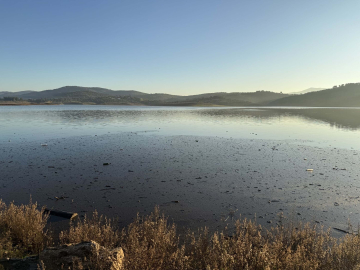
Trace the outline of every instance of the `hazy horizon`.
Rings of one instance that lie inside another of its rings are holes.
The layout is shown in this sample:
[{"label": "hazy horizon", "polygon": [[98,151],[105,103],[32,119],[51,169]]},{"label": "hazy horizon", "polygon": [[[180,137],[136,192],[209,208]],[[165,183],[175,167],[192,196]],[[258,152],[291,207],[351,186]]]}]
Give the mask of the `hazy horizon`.
[{"label": "hazy horizon", "polygon": [[19,0],[19,1],[0,1],[0,19],[3,40],[0,44],[1,80],[0,91],[49,90],[68,85],[100,87],[116,90],[129,89],[147,93],[165,93],[177,95],[190,95],[215,92],[254,92],[260,90],[288,93],[301,91],[310,88],[329,88],[335,85],[359,81],[360,59],[360,38],[356,33],[360,26],[358,15],[360,2],[353,0],[339,2],[334,0],[304,1],[231,1],[223,2],[210,0],[188,1],[88,1],[84,0],[53,2]]}]

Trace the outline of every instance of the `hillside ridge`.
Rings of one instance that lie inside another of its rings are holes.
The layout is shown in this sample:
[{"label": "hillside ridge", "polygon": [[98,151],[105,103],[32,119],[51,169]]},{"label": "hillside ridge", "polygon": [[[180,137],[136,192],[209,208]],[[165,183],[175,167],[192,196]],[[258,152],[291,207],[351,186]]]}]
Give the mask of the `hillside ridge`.
[{"label": "hillside ridge", "polygon": [[6,101],[11,102],[26,102],[30,104],[83,104],[106,105],[136,105],[159,106],[296,106],[319,107],[360,107],[360,83],[349,83],[336,86],[330,89],[313,88],[307,89],[311,92],[300,94],[285,94],[261,90],[254,92],[222,92],[208,93],[184,96],[161,93],[155,93],[151,94],[133,90],[114,90],[98,87],[65,86],[56,89],[40,91],[0,92],[0,100],[2,103]]}]

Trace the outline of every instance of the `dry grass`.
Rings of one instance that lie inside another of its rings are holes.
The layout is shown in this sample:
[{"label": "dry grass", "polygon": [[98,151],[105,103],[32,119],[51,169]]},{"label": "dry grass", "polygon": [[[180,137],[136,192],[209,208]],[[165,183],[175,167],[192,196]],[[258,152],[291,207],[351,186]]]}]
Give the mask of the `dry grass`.
[{"label": "dry grass", "polygon": [[[154,212],[145,217],[137,216],[136,220],[126,228],[120,231],[113,220],[108,219],[95,213],[90,217],[72,224],[69,230],[61,233],[60,237],[61,243],[70,243],[93,240],[110,249],[119,246],[123,248],[125,256],[124,261],[124,269],[128,270],[145,269],[187,269],[192,270],[199,269],[214,270],[247,269],[262,270],[289,269],[317,269],[322,270],[339,269],[360,269],[360,237],[356,235],[348,235],[340,239],[331,238],[329,231],[307,224],[282,224],[267,231],[252,221],[244,219],[236,221],[236,231],[230,236],[225,232],[218,232],[210,234],[206,228],[194,233],[189,233],[180,240],[174,224],[170,224],[165,216],[160,213],[159,208],[155,208]],[[37,247],[37,251],[42,245],[44,237],[33,236],[44,233],[43,228],[38,225],[33,228],[39,233],[30,233],[29,242],[24,241],[26,233],[19,234],[17,228],[10,237],[4,234],[0,241],[0,251],[1,245],[5,246],[15,239],[25,247]],[[34,216],[34,205],[16,207],[12,204],[8,208],[1,203],[2,223],[7,220],[25,223],[24,218],[13,218],[18,215]],[[100,270],[107,269],[98,258],[88,258],[92,263],[92,269]],[[9,210],[12,214],[12,219],[4,218],[3,214]],[[82,269],[80,263],[72,269]],[[28,227],[23,225],[17,227]]]},{"label": "dry grass", "polygon": [[[268,270],[277,269],[319,269],[323,270],[338,269],[360,269],[360,238],[356,235],[349,235],[339,240],[331,237],[329,232],[315,226],[312,227],[308,224],[283,224],[268,231],[250,220],[236,220],[236,231],[230,237],[224,232],[217,232],[211,235],[206,228],[186,235],[185,240],[181,244],[174,224],[170,224],[165,216],[160,213],[159,208],[155,208],[154,212],[145,217],[137,216],[136,220],[120,233],[121,237],[119,244],[123,249],[125,254],[124,269],[132,270],[141,269],[207,269],[211,270],[240,269]],[[102,230],[106,232],[102,237],[100,231],[101,224],[92,220],[83,221],[97,227],[98,234],[92,240],[107,238],[108,232],[112,231],[114,235],[117,228]],[[87,224],[82,223],[77,230],[74,226],[71,230],[81,235],[82,228]],[[90,240],[88,236],[83,240]],[[98,221],[97,214],[94,219]],[[106,269],[100,267],[95,269]]]},{"label": "dry grass", "polygon": [[185,255],[185,247],[179,245],[179,237],[176,232],[176,228],[174,224],[169,224],[167,218],[163,215],[161,215],[158,207],[156,207],[153,213],[148,216],[143,218],[138,215],[135,221],[122,231],[122,247],[126,255],[124,265],[126,269],[186,269],[188,259]]},{"label": "dry grass", "polygon": [[51,240],[50,233],[44,229],[45,227],[49,216],[44,213],[44,209],[38,210],[38,206],[30,200],[29,204],[17,206],[12,203],[8,205],[0,200],[0,257],[13,256],[22,256],[28,254],[40,252],[48,242],[49,244]]},{"label": "dry grass", "polygon": [[329,252],[329,258],[325,269],[334,269],[338,270],[349,269],[353,269],[360,270],[360,235],[346,235],[343,240]]},{"label": "dry grass", "polygon": [[85,215],[84,221],[78,220],[74,223],[71,223],[68,231],[61,231],[59,238],[61,244],[76,243],[92,240],[107,248],[113,248],[119,246],[120,242],[120,233],[118,229],[114,220],[110,219],[98,214],[96,210],[90,218]]},{"label": "dry grass", "polygon": [[14,246],[9,232],[8,231],[6,232],[2,232],[0,236],[0,258],[6,258],[19,257],[23,257],[25,253],[25,250],[19,247],[16,247]]}]

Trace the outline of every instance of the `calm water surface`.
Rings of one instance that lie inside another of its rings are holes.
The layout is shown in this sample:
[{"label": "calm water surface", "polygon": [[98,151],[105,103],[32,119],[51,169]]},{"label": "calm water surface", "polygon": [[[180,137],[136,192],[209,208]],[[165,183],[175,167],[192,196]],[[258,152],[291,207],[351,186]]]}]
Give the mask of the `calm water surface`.
[{"label": "calm water surface", "polygon": [[360,108],[354,108],[263,108],[209,108],[173,107],[94,106],[65,105],[63,106],[7,106],[0,107],[0,142],[16,142],[37,140],[45,143],[48,139],[87,135],[100,135],[109,133],[136,132],[145,134],[214,136],[231,138],[262,139],[300,141],[304,143],[325,147],[330,146],[351,149],[360,149]]},{"label": "calm water surface", "polygon": [[[280,212],[293,219],[320,223],[326,227],[346,229],[348,220],[355,225],[360,223],[359,199],[360,185],[360,108],[212,108],[101,106],[78,106],[42,106],[0,107],[0,197],[6,202],[27,203],[30,196],[41,205],[60,210],[77,212],[80,216],[95,210],[110,217],[117,217],[122,225],[129,224],[136,213],[147,214],[157,205],[180,226],[194,228],[206,226],[217,230],[233,220],[229,213],[251,218],[257,215],[259,224],[266,226],[275,224]],[[111,165],[102,166],[105,162]]]}]

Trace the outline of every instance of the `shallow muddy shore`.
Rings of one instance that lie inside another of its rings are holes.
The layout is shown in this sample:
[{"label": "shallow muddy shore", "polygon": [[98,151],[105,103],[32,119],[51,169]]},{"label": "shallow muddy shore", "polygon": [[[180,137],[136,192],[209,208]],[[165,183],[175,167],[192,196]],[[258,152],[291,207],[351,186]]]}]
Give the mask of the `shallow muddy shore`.
[{"label": "shallow muddy shore", "polygon": [[291,220],[315,222],[326,227],[346,229],[349,220],[356,228],[360,218],[358,207],[360,186],[359,179],[359,151],[342,149],[313,147],[300,140],[284,141],[253,139],[239,139],[199,136],[178,136],[146,135],[142,133],[121,133],[107,135],[79,136],[47,140],[47,146],[41,146],[41,141],[3,143],[0,152],[0,164],[1,172],[0,183],[1,197],[5,202],[28,203],[30,196],[41,205],[58,210],[77,212],[81,216],[96,209],[99,213],[118,218],[120,225],[124,226],[132,221],[138,211],[141,215],[150,213],[156,205],[177,224],[180,230],[187,228],[193,229],[206,226],[212,230],[221,229],[227,224],[231,227],[237,217],[256,218],[259,224],[269,227],[275,225],[281,212]]}]

